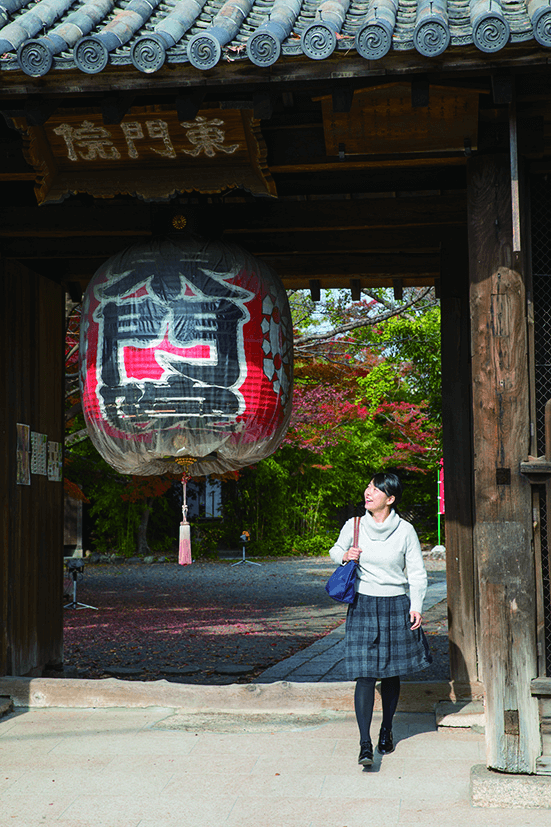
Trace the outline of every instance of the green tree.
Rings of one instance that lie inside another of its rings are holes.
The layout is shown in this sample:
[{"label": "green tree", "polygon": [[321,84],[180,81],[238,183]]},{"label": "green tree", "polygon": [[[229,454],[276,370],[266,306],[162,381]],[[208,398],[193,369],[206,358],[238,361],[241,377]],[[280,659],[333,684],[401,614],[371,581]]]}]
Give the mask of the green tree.
[{"label": "green tree", "polygon": [[[215,538],[231,546],[236,544],[236,533],[248,528],[257,553],[321,553],[331,546],[340,523],[363,498],[363,490],[374,471],[395,466],[416,484],[407,492],[411,502],[429,501],[432,494],[427,474],[439,456],[439,312],[431,290],[409,290],[403,302],[396,302],[387,290],[365,291],[360,302],[351,302],[345,291],[331,291],[323,304],[315,306],[305,291],[289,295],[294,318],[296,359],[294,407],[290,428],[282,446],[274,455],[236,475],[226,475],[224,482],[225,518],[215,532],[201,531],[200,549],[206,551]],[[172,481],[167,478],[130,478],[116,473],[101,459],[89,441],[79,407],[76,354],[80,310],[74,309],[69,319],[67,343],[67,479],[78,485],[90,502],[95,524],[95,546],[104,550],[118,550],[127,554],[147,551],[151,542],[166,546],[175,536],[179,516],[166,497]],[[147,538],[148,523],[153,540]]]},{"label": "green tree", "polygon": [[[379,291],[352,305],[344,294],[333,295],[325,304],[325,317],[320,313],[313,328],[304,325],[304,312],[296,329],[296,381],[292,419],[283,446],[271,459],[270,507],[263,519],[262,536],[268,537],[270,519],[277,523],[282,537],[292,536],[294,550],[320,550],[333,540],[335,530],[354,503],[359,503],[370,476],[377,470],[395,468],[409,484],[404,501],[405,509],[429,507],[433,498],[433,472],[440,456],[440,365],[439,310],[430,291],[412,291],[400,305]],[[271,497],[274,490],[274,463],[287,472],[279,477],[284,490],[279,500],[285,503],[285,511],[276,511]],[[261,481],[265,461],[249,471],[248,487],[254,486],[255,475]]]},{"label": "green tree", "polygon": [[427,402],[429,416],[437,422],[441,422],[441,358],[440,335],[440,307],[431,307],[419,313],[396,316],[391,318],[379,327],[370,330],[365,342],[385,355],[385,370],[395,369],[401,376],[409,399],[418,403]]}]

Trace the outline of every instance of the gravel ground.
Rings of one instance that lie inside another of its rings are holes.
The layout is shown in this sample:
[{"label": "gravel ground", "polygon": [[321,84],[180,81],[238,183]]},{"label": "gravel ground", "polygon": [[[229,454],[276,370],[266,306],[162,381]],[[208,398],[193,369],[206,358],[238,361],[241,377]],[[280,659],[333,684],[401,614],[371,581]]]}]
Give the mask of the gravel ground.
[{"label": "gravel ground", "polygon": [[[324,583],[335,568],[329,558],[259,558],[260,566],[248,564],[232,565],[235,560],[201,561],[182,568],[174,562],[154,563],[86,564],[84,573],[77,583],[77,600],[98,609],[65,609],[65,674],[89,678],[102,678],[114,675],[131,680],[156,680],[161,678],[186,683],[219,684],[250,681],[267,668],[308,646],[338,626],[345,619],[346,607],[331,600],[324,591]],[[427,613],[425,628],[436,662],[420,679],[448,679],[447,625],[445,602]],[[445,578],[444,571],[429,571],[429,583]]]}]

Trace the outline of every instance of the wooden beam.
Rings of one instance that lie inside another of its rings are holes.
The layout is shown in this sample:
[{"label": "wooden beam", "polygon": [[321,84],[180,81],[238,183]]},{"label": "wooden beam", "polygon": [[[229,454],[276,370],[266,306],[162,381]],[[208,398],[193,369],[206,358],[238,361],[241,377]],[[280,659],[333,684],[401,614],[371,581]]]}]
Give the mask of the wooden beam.
[{"label": "wooden beam", "polygon": [[[260,257],[273,256],[317,256],[321,253],[336,256],[378,256],[396,254],[415,254],[433,257],[439,255],[439,234],[419,231],[416,245],[415,230],[375,231],[345,231],[333,233],[324,228],[317,232],[290,234],[274,232],[265,236],[250,236],[226,234],[223,240],[228,243],[235,240],[252,254]],[[34,235],[9,235],[4,226],[0,231],[0,253],[7,257],[20,258],[76,257],[89,255],[92,244],[94,254],[111,255],[129,245],[149,238],[150,232],[117,235],[107,228],[104,235],[98,230],[89,235],[68,233],[64,236]],[[60,247],[60,237],[64,241]]]},{"label": "wooden beam", "polygon": [[273,173],[279,197],[301,197],[307,192],[312,200],[317,197],[326,197],[332,193],[351,193],[353,198],[357,197],[362,198],[362,192],[366,190],[373,194],[379,193],[384,194],[397,193],[428,191],[435,193],[458,191],[465,190],[466,172],[466,165],[454,166],[414,166],[410,167],[394,166],[357,170],[346,168],[340,171],[322,169],[308,172],[290,172],[286,174]]},{"label": "wooden beam", "polygon": [[[425,242],[438,237],[439,228],[464,225],[466,218],[466,201],[463,191],[449,195],[423,195],[400,198],[395,197],[296,201],[283,199],[256,199],[250,203],[236,203],[229,199],[225,204],[213,203],[204,206],[181,202],[177,211],[196,217],[208,227],[211,222],[224,228],[224,235],[237,236],[258,235],[266,237],[272,233],[294,234],[331,229],[332,234],[347,231],[388,230],[384,243],[375,245],[395,247],[390,237],[397,228],[426,231],[423,237]],[[0,237],[37,237],[66,238],[72,236],[133,236],[150,235],[153,215],[161,208],[133,201],[126,205],[97,202],[90,207],[77,204],[36,207],[5,207],[0,210]]]},{"label": "wooden beam", "polygon": [[77,281],[68,281],[64,284],[66,291],[69,295],[71,300],[76,303],[81,303],[83,296],[83,290],[81,284]]},{"label": "wooden beam", "polygon": [[[371,79],[402,76],[410,81],[412,74],[429,73],[434,70],[434,60],[414,51],[392,51],[381,61],[367,61],[359,55],[336,51],[331,57],[315,62],[304,56],[288,57],[277,61],[267,74],[263,67],[257,67],[246,59],[230,63],[223,61],[207,72],[199,73],[190,70],[189,64],[166,63],[154,76],[155,91],[202,87],[223,92],[235,85],[246,87],[275,85],[279,93],[295,91],[298,87],[311,85],[313,93],[327,93],[327,86],[334,81],[353,81],[363,80],[369,83]],[[35,91],[47,95],[80,95],[117,89],[147,92],[151,90],[151,76],[137,72],[132,65],[116,66],[110,64],[101,73],[86,75],[76,69],[50,72],[47,76],[34,79],[19,71],[4,72],[2,93],[4,99],[13,96],[27,96]],[[488,72],[488,57],[474,47],[463,46],[458,54],[448,50],[438,58],[438,70],[441,75],[453,78],[454,85],[459,85],[461,73]],[[547,67],[547,52],[534,48],[533,40],[525,43],[508,44],[506,54],[500,55],[500,65],[504,67]]]},{"label": "wooden beam", "polygon": [[35,181],[37,176],[35,171],[14,171],[12,172],[8,171],[0,172],[0,180],[5,182],[10,181]]},{"label": "wooden beam", "polygon": [[311,300],[315,303],[320,301],[321,296],[321,292],[320,281],[316,279],[309,280],[309,285]]},{"label": "wooden beam", "polygon": [[[108,256],[100,255],[96,258],[62,259],[39,259],[27,260],[27,264],[32,267],[34,271],[51,280],[64,286],[67,291],[84,290],[88,282]],[[286,290],[311,290],[311,282],[320,286],[315,289],[323,290],[339,288],[344,289],[350,289],[350,276],[342,273],[326,274],[315,280],[302,273],[298,267],[293,273],[278,273]],[[393,274],[373,273],[368,275],[363,275],[356,280],[360,282],[360,290],[381,287],[393,288]],[[402,278],[404,287],[418,287],[433,286],[437,277],[433,273],[410,275]]]},{"label": "wooden beam", "polygon": [[182,121],[195,119],[204,100],[205,96],[205,90],[200,87],[196,89],[186,90],[178,93],[175,99],[175,104],[179,120]]},{"label": "wooden beam", "polygon": [[418,156],[407,158],[400,157],[383,159],[374,158],[352,161],[346,158],[338,161],[321,159],[317,162],[290,164],[278,164],[270,165],[269,169],[272,174],[314,172],[334,171],[343,173],[347,171],[376,170],[393,168],[456,166],[465,166],[467,158],[463,155],[449,155],[437,157],[416,155]]},{"label": "wooden beam", "polygon": [[412,108],[427,107],[430,101],[430,89],[428,77],[424,76],[420,76],[412,80],[411,85],[411,104]]},{"label": "wooden beam", "polygon": [[332,91],[332,107],[334,113],[346,113],[350,112],[354,95],[354,88],[349,85],[340,83],[335,86]]},{"label": "wooden beam", "polygon": [[503,72],[503,71],[498,70],[491,74],[491,85],[494,104],[499,105],[510,104],[513,99],[513,75],[508,71]]},{"label": "wooden beam", "polygon": [[299,274],[309,278],[317,278],[325,276],[342,276],[355,277],[363,275],[383,275],[396,277],[422,275],[440,276],[440,255],[427,255],[408,252],[407,254],[374,254],[366,256],[362,254],[336,255],[327,254],[321,255],[312,255],[262,256],[263,260],[279,273],[281,277]]},{"label": "wooden beam", "polygon": [[107,125],[115,125],[120,123],[132,105],[134,98],[134,94],[128,94],[115,92],[111,92],[104,95],[101,101],[101,107],[103,123]]},{"label": "wooden beam", "polygon": [[535,572],[532,545],[532,500],[530,484],[520,473],[520,462],[527,457],[530,446],[529,384],[528,380],[525,289],[522,275],[512,268],[512,234],[510,169],[508,156],[481,155],[470,160],[468,169],[471,335],[473,411],[474,479],[473,503],[474,525],[474,548],[479,585],[479,658],[486,697],[486,729],[487,763],[490,768],[512,773],[534,773],[540,749],[538,707],[530,692],[530,681],[537,676]]},{"label": "wooden beam", "polygon": [[465,223],[465,200],[455,195],[437,195],[400,198],[373,198],[359,199],[294,201],[259,199],[254,205],[234,204],[231,209],[224,212],[220,205],[212,205],[209,209],[214,218],[222,217],[225,231],[234,234],[242,234],[276,232],[301,232],[328,226],[335,230],[366,229],[390,229],[399,226],[411,228],[416,227],[460,225]]},{"label": "wooden beam", "polygon": [[0,237],[0,254],[7,258],[12,258],[20,260],[45,259],[74,259],[107,258],[121,251],[129,245],[147,240],[148,236],[138,235],[117,237],[112,235],[98,236],[94,235],[86,236],[74,236],[64,237],[61,246],[59,238],[39,237],[16,237],[12,238]]},{"label": "wooden beam", "polygon": [[396,278],[398,279],[393,279],[393,285],[394,299],[397,301],[401,301],[403,298],[403,282],[401,278]]},{"label": "wooden beam", "polygon": [[532,694],[546,696],[551,696],[551,677],[541,677],[535,679],[531,681],[531,690]]},{"label": "wooden beam", "polygon": [[[422,253],[415,251],[407,251],[403,253],[388,253],[376,251],[369,253],[318,253],[306,252],[275,255],[257,255],[282,276],[300,274],[307,278],[336,275],[349,278],[362,275],[383,274],[396,277],[426,274],[440,275],[440,252]],[[72,239],[64,241],[62,250],[55,242],[45,240],[40,244],[25,244],[20,238],[16,243],[5,240],[0,241],[0,252],[7,258],[13,258],[23,261],[35,260],[44,261],[91,261],[102,260],[120,251],[133,240],[124,241],[108,238],[102,239],[100,244],[91,245],[90,240],[86,239]]]},{"label": "wooden beam", "polygon": [[67,238],[73,236],[142,236],[151,234],[151,213],[148,207],[137,202],[126,205],[113,205],[106,203],[96,202],[93,206],[85,207],[78,204],[19,207],[13,206],[0,209],[0,237],[15,238],[41,237],[46,238]]},{"label": "wooden beam", "polygon": [[[364,277],[359,278],[361,289],[370,289],[380,287],[392,288],[392,277],[383,274],[374,276]],[[349,278],[336,275],[318,279],[322,290],[337,288],[346,289],[350,289]],[[282,281],[286,289],[291,290],[308,290],[310,287],[308,279],[300,275],[290,276],[292,275],[282,276]],[[433,286],[435,281],[433,276],[428,275],[424,276],[416,276],[403,279],[404,287],[420,287]]]},{"label": "wooden beam", "polygon": [[356,302],[361,299],[361,279],[350,279],[350,285],[351,295],[352,301]]},{"label": "wooden beam", "polygon": [[[253,254],[258,256],[300,253],[305,254],[326,252],[336,255],[350,253],[365,255],[415,251],[428,255],[437,255],[440,248],[441,232],[448,228],[402,228],[398,226],[394,229],[359,229],[332,231],[327,227],[301,233],[275,232],[263,234],[250,234],[226,232],[222,241],[239,243]],[[61,220],[51,233],[43,228],[25,228],[0,225],[0,251],[11,257],[28,256],[75,255],[86,250],[92,242],[95,247],[105,245],[105,250],[118,249],[146,238],[152,234],[150,228],[123,228],[116,232],[116,216],[105,228],[91,226],[89,233],[83,228],[72,229],[62,226]],[[65,218],[70,218],[69,212],[65,212]],[[63,238],[63,247],[59,246]]]},{"label": "wooden beam", "polygon": [[[252,233],[248,235],[240,232],[234,234],[230,231],[224,232],[224,240],[236,241],[255,255],[264,255],[288,252],[311,251],[340,253],[353,252],[362,252],[366,254],[376,252],[402,252],[410,250],[434,254],[438,251],[443,234],[449,229],[437,226],[433,227],[405,228],[398,225],[391,229],[356,228],[351,230],[332,230],[328,232],[327,227],[301,232],[284,232]],[[465,206],[465,221],[456,228],[466,227],[466,204]]]}]

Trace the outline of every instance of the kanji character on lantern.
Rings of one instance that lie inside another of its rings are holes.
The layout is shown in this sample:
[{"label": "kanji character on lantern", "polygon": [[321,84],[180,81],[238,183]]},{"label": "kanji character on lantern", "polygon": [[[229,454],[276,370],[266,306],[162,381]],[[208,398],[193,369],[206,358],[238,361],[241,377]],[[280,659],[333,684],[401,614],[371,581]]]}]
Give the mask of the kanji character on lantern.
[{"label": "kanji character on lantern", "polygon": [[244,251],[228,245],[164,239],[136,245],[109,260],[95,275],[87,290],[83,311],[81,369],[83,406],[90,437],[104,458],[123,473],[152,474],[179,470],[181,458],[192,460],[189,471],[193,476],[238,469],[271,454],[283,439],[290,414],[292,383],[292,327],[286,294],[276,274]]}]

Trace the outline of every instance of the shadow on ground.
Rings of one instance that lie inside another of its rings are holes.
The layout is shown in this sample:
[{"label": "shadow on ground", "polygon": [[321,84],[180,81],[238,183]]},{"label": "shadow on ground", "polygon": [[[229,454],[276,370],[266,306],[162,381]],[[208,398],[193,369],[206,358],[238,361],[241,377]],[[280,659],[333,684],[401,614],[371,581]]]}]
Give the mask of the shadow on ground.
[{"label": "shadow on ground", "polygon": [[[334,567],[328,558],[259,559],[261,566],[242,565],[232,566],[230,561],[195,562],[192,566],[180,567],[176,563],[142,564],[87,564],[83,575],[77,584],[77,600],[98,609],[66,609],[64,615],[65,674],[83,678],[102,678],[114,676],[130,680],[168,680],[186,683],[213,684],[249,682],[266,669],[312,644],[342,623],[346,614],[346,607],[331,600],[325,592],[324,585]],[[430,673],[415,679],[448,679],[447,630],[445,612],[442,606],[432,619],[427,615],[426,633],[437,661]],[[445,572],[429,572],[429,578],[445,579]]]}]

